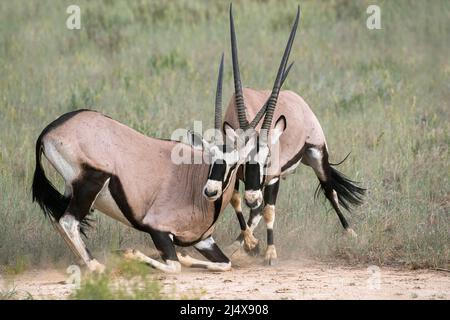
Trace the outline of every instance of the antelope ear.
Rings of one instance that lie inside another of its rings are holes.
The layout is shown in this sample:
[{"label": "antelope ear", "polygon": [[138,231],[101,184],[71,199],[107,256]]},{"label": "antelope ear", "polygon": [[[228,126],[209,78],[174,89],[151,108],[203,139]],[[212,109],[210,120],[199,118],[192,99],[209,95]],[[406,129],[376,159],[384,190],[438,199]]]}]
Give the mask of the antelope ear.
[{"label": "antelope ear", "polygon": [[271,143],[273,144],[277,143],[281,135],[285,130],[287,126],[287,124],[286,119],[284,115],[281,115],[277,120],[274,127],[271,132]]},{"label": "antelope ear", "polygon": [[190,130],[188,130],[187,135],[189,144],[195,149],[200,150],[209,149],[209,143],[203,139],[200,135]]},{"label": "antelope ear", "polygon": [[229,123],[225,121],[223,125],[223,130],[225,133],[227,139],[234,145],[238,138],[238,136],[235,130]]}]

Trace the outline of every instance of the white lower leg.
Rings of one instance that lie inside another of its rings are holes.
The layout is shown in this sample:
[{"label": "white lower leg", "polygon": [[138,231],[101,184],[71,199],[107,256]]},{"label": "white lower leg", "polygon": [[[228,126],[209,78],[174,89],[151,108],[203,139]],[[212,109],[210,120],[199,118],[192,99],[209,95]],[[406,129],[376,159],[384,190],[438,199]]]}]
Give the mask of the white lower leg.
[{"label": "white lower leg", "polygon": [[89,255],[87,251],[84,243],[81,238],[79,230],[79,222],[73,215],[66,213],[61,218],[55,225],[57,229],[62,235],[65,240],[74,253],[83,260],[84,263],[86,264],[90,271],[97,272],[103,272],[105,269],[104,265],[100,264],[96,259],[92,259]]},{"label": "white lower leg", "polygon": [[216,263],[208,261],[204,261],[193,258],[191,256],[177,252],[177,256],[179,260],[183,266],[191,268],[192,267],[202,267],[212,271],[227,271],[231,270],[231,262],[227,263]]},{"label": "white lower leg", "polygon": [[155,268],[164,272],[171,273],[177,273],[181,271],[181,265],[179,261],[168,260],[164,263],[162,263],[145,255],[141,252],[133,249],[129,249],[124,251],[124,257],[131,260],[135,260],[146,263]]}]

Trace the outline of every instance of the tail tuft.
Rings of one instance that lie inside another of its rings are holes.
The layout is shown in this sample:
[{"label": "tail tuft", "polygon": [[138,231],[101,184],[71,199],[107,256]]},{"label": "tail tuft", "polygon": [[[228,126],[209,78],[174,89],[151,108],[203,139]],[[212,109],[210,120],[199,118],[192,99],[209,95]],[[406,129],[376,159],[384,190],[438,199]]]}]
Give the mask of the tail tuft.
[{"label": "tail tuft", "polygon": [[57,191],[53,185],[47,178],[41,165],[42,143],[42,134],[36,142],[36,166],[33,179],[32,188],[32,196],[33,202],[37,202],[43,211],[45,215],[53,217],[57,222],[61,218],[68,206],[70,199],[65,197]]},{"label": "tail tuft", "polygon": [[340,205],[350,212],[351,206],[358,206],[362,204],[366,189],[358,186],[357,182],[353,181],[348,178],[343,174],[331,166],[329,166],[328,181],[324,182],[320,181],[315,193],[316,198],[318,196],[319,190],[323,191],[325,195],[332,190],[336,191]]}]

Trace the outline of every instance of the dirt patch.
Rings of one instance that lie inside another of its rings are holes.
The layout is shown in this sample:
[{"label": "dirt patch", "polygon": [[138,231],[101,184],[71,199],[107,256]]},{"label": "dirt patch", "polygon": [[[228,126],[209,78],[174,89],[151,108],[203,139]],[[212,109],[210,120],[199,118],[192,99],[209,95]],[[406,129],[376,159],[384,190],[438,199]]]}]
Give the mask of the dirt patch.
[{"label": "dirt patch", "polygon": [[[386,267],[379,268],[375,266],[361,267],[356,267],[306,260],[282,260],[275,266],[270,267],[262,265],[262,261],[258,259],[237,259],[231,272],[222,273],[183,268],[182,273],[174,275],[162,274],[157,277],[161,282],[166,293],[179,297],[198,297],[202,299],[450,299],[450,273],[427,270],[409,270]],[[21,275],[10,277],[3,277],[3,287],[15,288],[17,298],[26,298],[31,296],[35,299],[66,299],[74,289],[75,285],[65,283],[68,276],[65,272],[53,269],[41,269],[29,271]]]}]

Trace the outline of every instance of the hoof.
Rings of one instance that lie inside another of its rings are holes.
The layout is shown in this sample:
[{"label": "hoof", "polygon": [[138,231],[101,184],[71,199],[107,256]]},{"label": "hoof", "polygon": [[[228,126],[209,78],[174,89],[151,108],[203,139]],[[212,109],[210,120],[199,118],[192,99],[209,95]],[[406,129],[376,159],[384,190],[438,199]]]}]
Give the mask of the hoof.
[{"label": "hoof", "polygon": [[277,256],[276,249],[274,245],[269,245],[267,248],[264,260],[266,265],[273,266],[277,264]]},{"label": "hoof", "polygon": [[355,240],[358,236],[356,232],[351,228],[347,228],[346,231],[347,235],[351,237],[351,238],[355,238]]},{"label": "hoof", "polygon": [[266,259],[264,260],[265,264],[265,265],[270,266],[276,266],[278,263],[278,259],[276,258],[268,258],[270,259]]},{"label": "hoof", "polygon": [[247,253],[249,253],[255,250],[256,250],[257,254],[259,253],[259,247],[258,249],[259,244],[259,240],[255,238],[252,231],[248,228],[242,232],[243,237],[244,241],[244,248]]},{"label": "hoof", "polygon": [[207,269],[210,271],[219,272],[223,272],[230,271],[231,269],[231,263],[212,263],[212,264],[207,266]]},{"label": "hoof", "polygon": [[245,252],[249,255],[252,256],[258,256],[260,253],[260,248],[259,241],[257,241],[252,248],[247,247],[249,246],[244,245]]},{"label": "hoof", "polygon": [[93,260],[89,261],[88,265],[87,265],[89,270],[91,273],[95,273],[102,274],[105,270],[105,266],[97,261],[96,259],[91,259]]},{"label": "hoof", "polygon": [[121,254],[123,258],[128,259],[134,259],[136,254],[136,250],[132,249],[126,249],[121,251],[117,250],[119,251],[117,252]]}]

